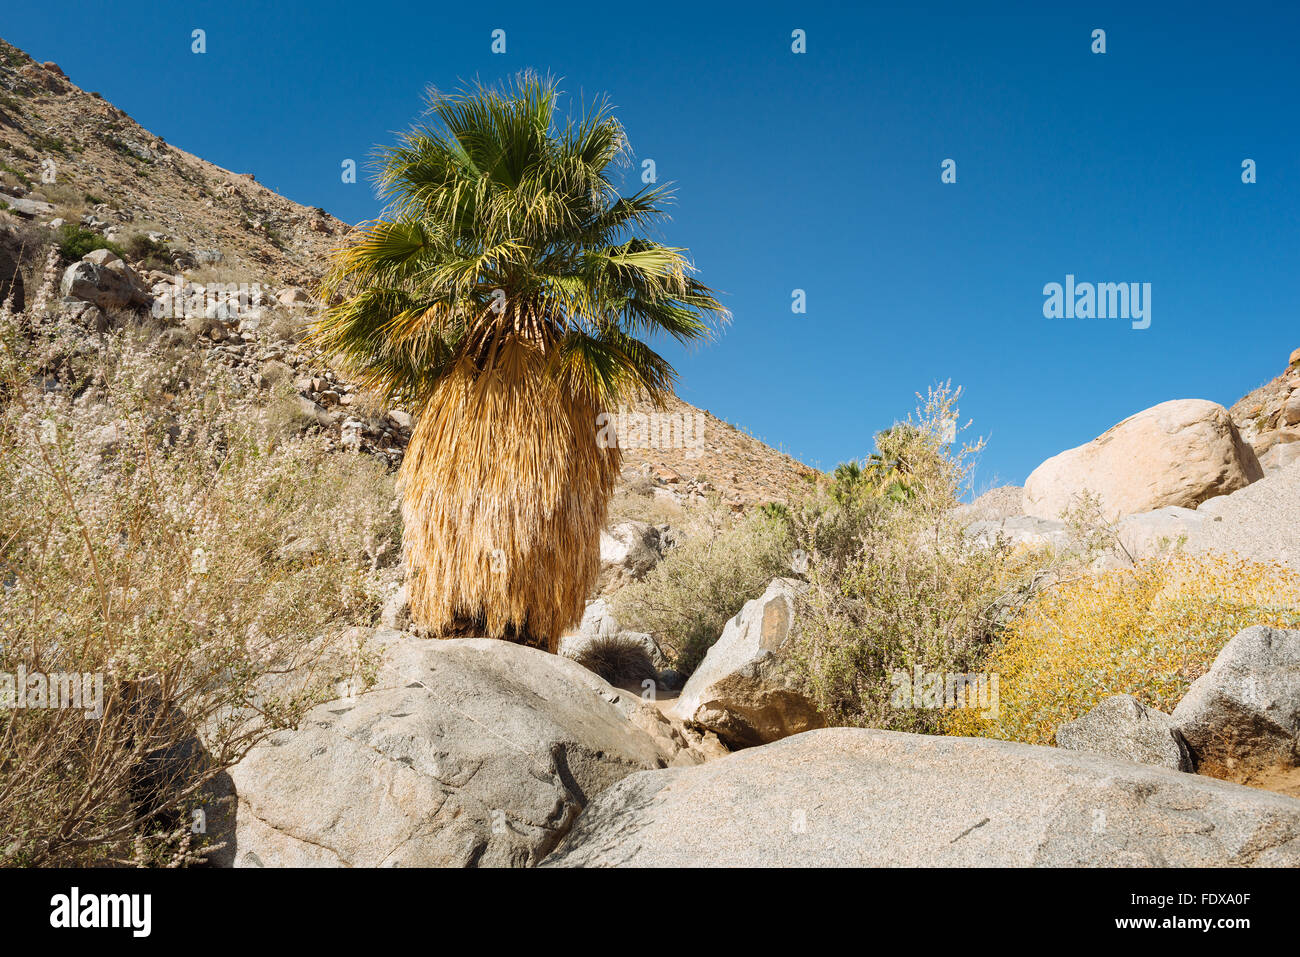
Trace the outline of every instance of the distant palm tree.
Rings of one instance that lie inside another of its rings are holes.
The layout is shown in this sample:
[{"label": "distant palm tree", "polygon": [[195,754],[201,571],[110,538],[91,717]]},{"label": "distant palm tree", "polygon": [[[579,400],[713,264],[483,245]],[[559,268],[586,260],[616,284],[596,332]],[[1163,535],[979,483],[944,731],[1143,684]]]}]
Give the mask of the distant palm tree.
[{"label": "distant palm tree", "polygon": [[706,338],[727,315],[711,290],[694,279],[685,252],[639,235],[662,216],[665,188],[647,188],[621,198],[609,174],[630,152],[621,126],[603,101],[576,120],[556,117],[556,83],[523,73],[500,90],[476,87],[454,95],[429,92],[430,125],[419,126],[381,154],[378,184],[389,205],[382,218],[362,225],[336,253],[322,292],[328,306],[313,329],[313,340],[369,388],[390,400],[407,401],[419,416],[400,472],[412,615],[418,623],[445,635],[465,625],[554,650],[562,630],[577,621],[599,569],[599,535],[622,455],[599,436],[597,416],[640,393],[658,400],[671,390],[676,374],[642,339],[657,332],[685,341]]}]

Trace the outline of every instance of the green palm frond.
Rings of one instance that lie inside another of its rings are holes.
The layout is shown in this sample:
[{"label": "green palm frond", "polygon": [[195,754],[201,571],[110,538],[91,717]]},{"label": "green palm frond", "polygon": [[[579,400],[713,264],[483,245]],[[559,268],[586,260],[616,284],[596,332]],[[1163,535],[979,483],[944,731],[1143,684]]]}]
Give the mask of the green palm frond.
[{"label": "green palm frond", "polygon": [[427,121],[378,154],[377,186],[388,205],[383,217],[356,228],[336,254],[321,293],[328,306],[313,328],[313,340],[375,390],[422,404],[445,374],[464,360],[486,373],[511,339],[551,356],[540,367],[564,386],[612,404],[641,389],[658,395],[672,388],[672,367],[641,340],[662,333],[684,342],[708,337],[728,316],[713,292],[695,279],[685,250],[646,239],[643,232],[661,219],[672,192],[662,185],[620,197],[610,175],[630,157],[626,136],[607,101],[597,102],[576,119],[557,116],[558,87],[554,81],[524,73],[500,90],[477,86],[452,94],[429,91]]}]

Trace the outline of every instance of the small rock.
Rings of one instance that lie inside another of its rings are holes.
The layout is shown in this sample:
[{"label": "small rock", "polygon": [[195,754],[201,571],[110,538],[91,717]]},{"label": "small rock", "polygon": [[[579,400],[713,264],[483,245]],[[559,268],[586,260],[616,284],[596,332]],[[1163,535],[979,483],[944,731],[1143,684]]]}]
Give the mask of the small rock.
[{"label": "small rock", "polygon": [[1169,716],[1145,706],[1129,695],[1117,695],[1104,699],[1086,714],[1059,727],[1056,734],[1057,746],[1065,749],[1100,754],[1133,762],[1188,772],[1193,770],[1192,760],[1187,746]]}]

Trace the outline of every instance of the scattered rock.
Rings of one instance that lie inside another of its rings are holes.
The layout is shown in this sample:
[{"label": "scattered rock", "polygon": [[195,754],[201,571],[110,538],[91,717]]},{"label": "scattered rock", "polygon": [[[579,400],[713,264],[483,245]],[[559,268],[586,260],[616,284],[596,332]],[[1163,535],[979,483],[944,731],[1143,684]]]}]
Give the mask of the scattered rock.
[{"label": "scattered rock", "polygon": [[1057,746],[1069,750],[1095,753],[1123,760],[1186,772],[1194,770],[1188,748],[1169,716],[1145,706],[1130,695],[1117,695],[1104,699],[1086,714],[1059,727],[1056,733]]},{"label": "scattered rock", "polygon": [[296,397],[296,403],[302,415],[306,418],[314,421],[319,425],[327,427],[334,425],[334,419],[327,410],[310,399],[300,395]]},{"label": "scattered rock", "polygon": [[638,521],[625,521],[600,532],[600,569],[595,587],[596,593],[607,595],[629,583],[639,580],[662,559],[665,549],[661,538],[665,528]]},{"label": "scattered rock", "polygon": [[291,286],[279,291],[276,296],[277,302],[286,307],[293,308],[309,306],[312,302],[312,298],[306,290],[297,286]]}]

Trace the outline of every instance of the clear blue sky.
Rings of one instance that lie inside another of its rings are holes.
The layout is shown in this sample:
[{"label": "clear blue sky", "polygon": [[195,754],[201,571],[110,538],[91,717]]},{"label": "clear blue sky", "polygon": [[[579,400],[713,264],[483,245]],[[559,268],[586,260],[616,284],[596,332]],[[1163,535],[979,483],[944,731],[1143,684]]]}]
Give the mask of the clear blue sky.
[{"label": "clear blue sky", "polygon": [[[1095,436],[1128,414],[1171,398],[1204,397],[1228,404],[1278,372],[1300,340],[1300,62],[1298,5],[1169,3],[973,5],[788,3],[421,4],[384,1],[119,3],[6,6],[0,34],[103,96],[173,144],[353,222],[379,211],[368,183],[342,184],[340,162],[359,161],[417,118],[426,84],[448,88],[476,76],[490,82],[527,67],[558,75],[573,96],[610,95],[639,160],[653,157],[661,179],[678,183],[678,202],[661,238],[690,248],[703,280],[724,292],[735,321],[715,344],[694,351],[666,350],[680,370],[682,396],[822,469],[870,451],[873,434],[913,408],[913,393],[942,378],[966,386],[963,414],[990,440],[976,483],[1020,482],[1042,459]],[[1152,326],[1139,332],[1123,321],[1043,318],[1043,286],[1069,273],[1083,281],[1152,283]],[[194,28],[207,30],[207,53],[189,52]],[[807,292],[807,315],[790,312],[795,287]],[[1093,28],[1106,29],[1107,53],[1091,53]],[[1257,184],[1240,182],[1245,158],[1257,161]],[[946,157],[957,162],[957,183],[939,182]],[[507,53],[489,51],[495,28],[506,30]],[[790,52],[795,28],[807,31],[807,53]]]}]

